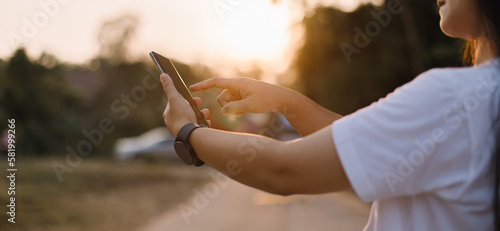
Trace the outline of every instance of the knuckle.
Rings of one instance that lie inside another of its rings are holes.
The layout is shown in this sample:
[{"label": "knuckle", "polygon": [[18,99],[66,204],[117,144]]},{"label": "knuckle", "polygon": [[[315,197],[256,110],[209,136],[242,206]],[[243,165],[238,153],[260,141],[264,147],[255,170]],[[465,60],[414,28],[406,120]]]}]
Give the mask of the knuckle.
[{"label": "knuckle", "polygon": [[217,101],[221,104],[226,101],[226,96],[225,98],[224,94],[222,94],[217,97]]},{"label": "knuckle", "polygon": [[217,77],[213,77],[215,78],[212,78],[211,84],[212,86],[219,85],[221,82],[221,78]]}]

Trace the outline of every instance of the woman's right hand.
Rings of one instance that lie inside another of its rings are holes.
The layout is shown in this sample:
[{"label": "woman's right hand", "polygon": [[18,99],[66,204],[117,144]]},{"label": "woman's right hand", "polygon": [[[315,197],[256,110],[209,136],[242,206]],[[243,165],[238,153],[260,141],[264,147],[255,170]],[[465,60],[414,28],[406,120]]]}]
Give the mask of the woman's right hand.
[{"label": "woman's right hand", "polygon": [[217,99],[222,108],[220,112],[224,115],[235,115],[239,116],[245,113],[263,113],[273,111],[280,111],[287,103],[290,98],[295,92],[286,88],[249,78],[212,78],[190,86],[190,90],[194,92],[214,88],[224,89]]}]

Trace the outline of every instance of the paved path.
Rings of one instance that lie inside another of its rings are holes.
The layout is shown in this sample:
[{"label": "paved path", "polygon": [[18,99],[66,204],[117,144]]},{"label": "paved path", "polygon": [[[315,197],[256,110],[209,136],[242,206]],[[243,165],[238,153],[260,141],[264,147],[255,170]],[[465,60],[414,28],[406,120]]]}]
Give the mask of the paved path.
[{"label": "paved path", "polygon": [[[199,187],[200,192],[205,192],[204,195],[212,197],[209,202],[201,200],[196,201],[197,193],[191,192],[194,197],[183,204],[192,208],[191,212],[200,212],[196,215],[186,215],[189,225],[183,216],[180,209],[176,208],[152,220],[147,226],[143,227],[140,231],[187,231],[191,230],[210,231],[319,231],[328,230],[349,231],[361,231],[367,222],[369,211],[369,205],[363,203],[352,193],[340,193],[310,196],[300,196],[282,197],[268,194],[232,181],[221,188],[214,187],[214,183]],[[199,210],[195,208],[195,202],[200,208],[201,202],[205,202],[204,206]]]}]

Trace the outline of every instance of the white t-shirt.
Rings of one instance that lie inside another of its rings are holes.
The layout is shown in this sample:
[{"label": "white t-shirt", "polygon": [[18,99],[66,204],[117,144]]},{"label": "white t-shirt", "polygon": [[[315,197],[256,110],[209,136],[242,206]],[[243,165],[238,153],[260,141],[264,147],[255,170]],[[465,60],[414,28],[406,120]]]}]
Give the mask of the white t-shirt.
[{"label": "white t-shirt", "polygon": [[365,202],[373,202],[370,218],[365,230],[399,231],[406,230],[493,230],[493,214],[492,205],[494,177],[492,159],[495,143],[492,122],[498,115],[500,108],[500,59],[496,58],[476,67],[433,69],[422,74],[412,81],[375,103],[333,123],[332,132],[337,151],[348,178],[357,195]]}]

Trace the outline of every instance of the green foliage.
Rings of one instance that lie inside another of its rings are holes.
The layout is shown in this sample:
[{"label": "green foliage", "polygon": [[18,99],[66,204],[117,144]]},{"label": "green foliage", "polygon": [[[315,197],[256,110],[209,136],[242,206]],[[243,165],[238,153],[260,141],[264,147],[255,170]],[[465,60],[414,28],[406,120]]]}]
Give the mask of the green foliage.
[{"label": "green foliage", "polygon": [[402,12],[398,14],[391,14],[391,19],[386,27],[381,26],[380,33],[370,38],[370,43],[365,47],[360,49],[359,55],[355,53],[349,58],[353,60],[349,63],[341,50],[340,45],[344,42],[354,46],[354,39],[356,35],[355,27],[360,28],[364,33],[366,24],[373,21],[377,22],[371,11],[379,12],[388,8],[384,6],[379,8],[369,5],[362,6],[352,13],[347,13],[332,8],[318,7],[311,16],[304,18],[302,23],[305,29],[304,44],[302,48],[298,50],[294,65],[299,77],[296,87],[317,102],[326,107],[342,114],[348,114],[373,102],[391,92],[396,88],[411,80],[420,73],[432,67],[460,65],[460,53],[461,41],[447,37],[439,30],[439,18],[432,2],[420,1],[407,1],[401,0]]},{"label": "green foliage", "polygon": [[49,69],[41,65],[31,62],[23,49],[19,49],[8,62],[5,68],[0,69],[0,81],[1,85],[0,102],[2,113],[0,113],[2,124],[6,123],[7,119],[16,119],[16,136],[17,150],[26,153],[34,153],[43,154],[58,151],[62,151],[65,143],[70,142],[72,137],[80,130],[80,125],[78,115],[78,111],[80,103],[80,97],[68,84],[63,74],[63,70],[59,67]]}]

